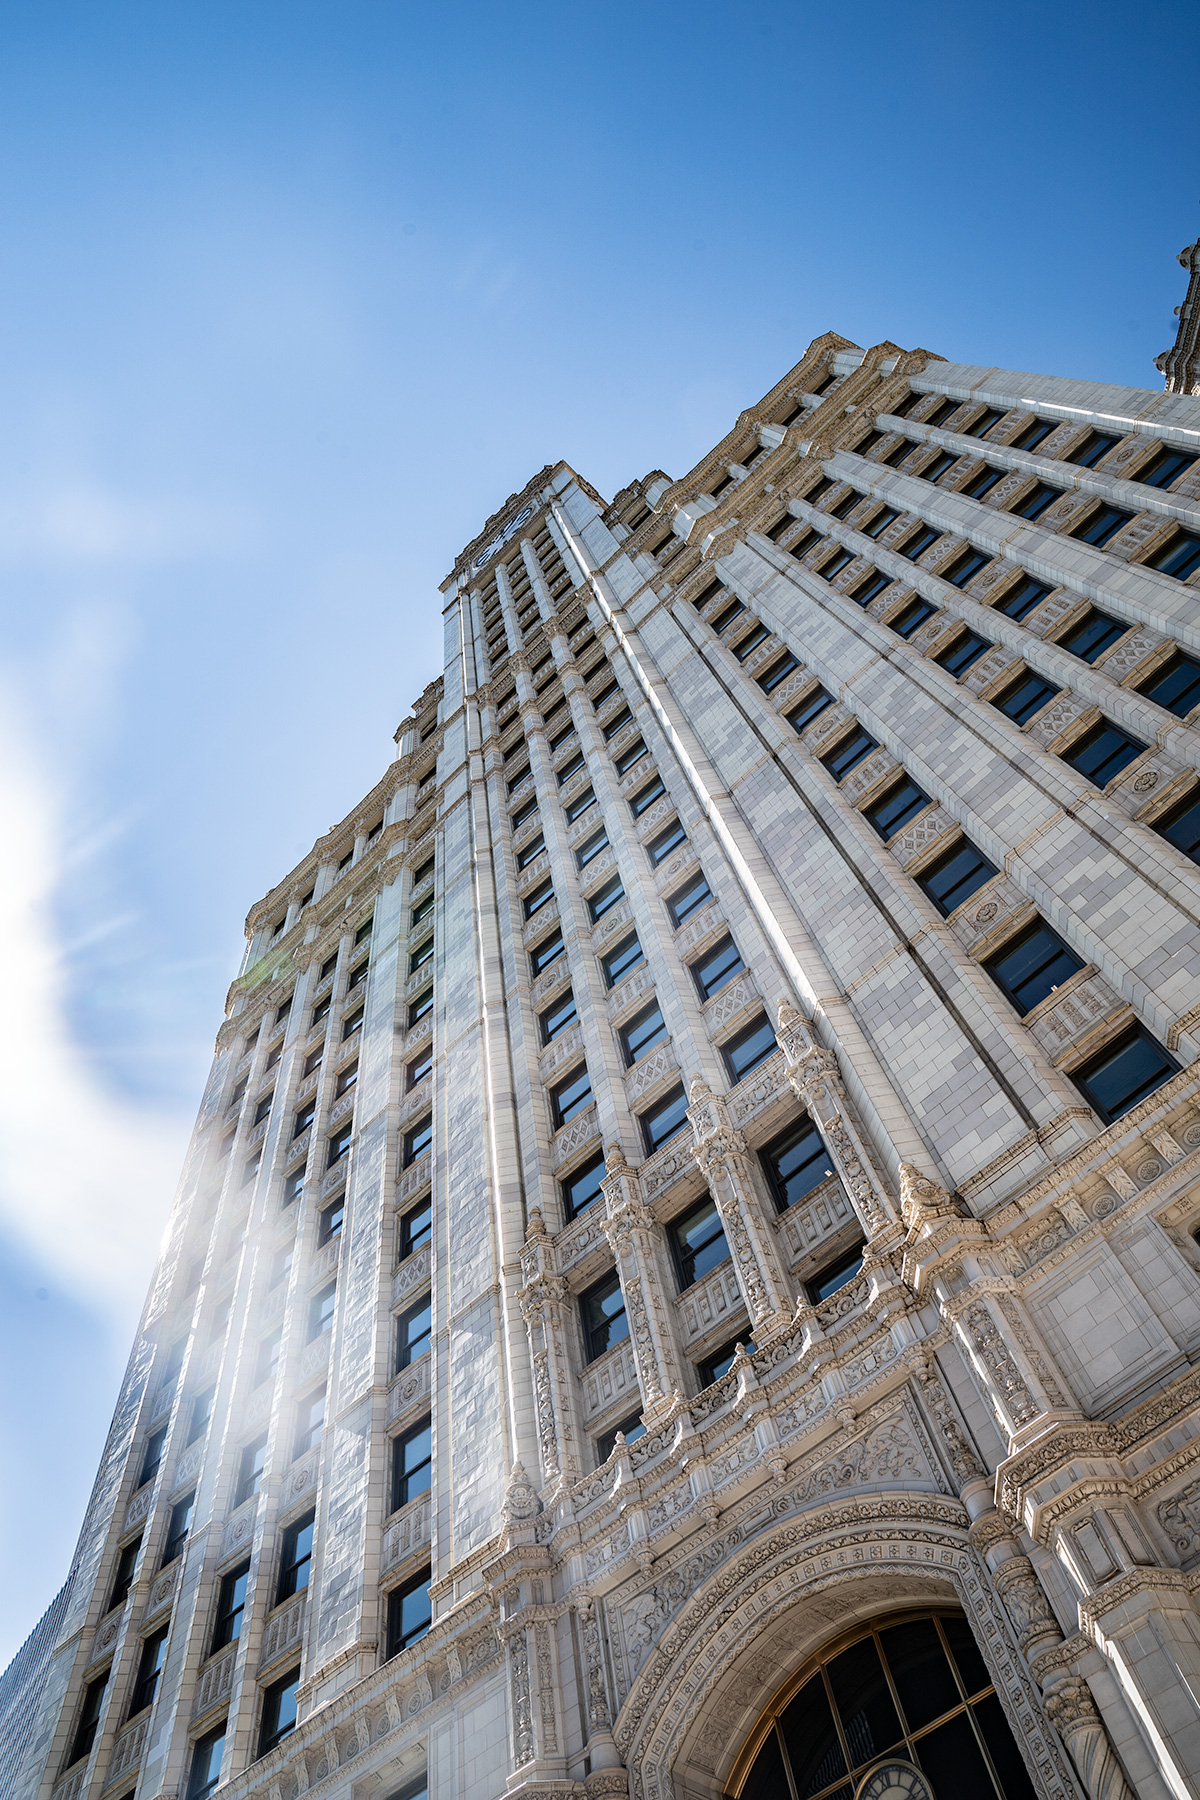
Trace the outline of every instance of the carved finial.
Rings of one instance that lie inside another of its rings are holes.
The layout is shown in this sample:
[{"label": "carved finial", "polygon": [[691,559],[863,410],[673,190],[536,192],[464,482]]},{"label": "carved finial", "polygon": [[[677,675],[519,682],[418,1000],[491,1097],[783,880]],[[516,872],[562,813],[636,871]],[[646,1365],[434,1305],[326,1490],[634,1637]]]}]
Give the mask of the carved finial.
[{"label": "carved finial", "polygon": [[537,1493],[529,1479],[522,1463],[518,1460],[512,1466],[502,1508],[502,1515],[510,1521],[525,1522],[537,1515],[542,1509]]},{"label": "carved finial", "polygon": [[1155,359],[1155,365],[1163,375],[1166,392],[1189,395],[1200,392],[1200,239],[1179,252],[1178,261],[1190,277],[1183,302],[1175,309],[1179,321],[1175,343]]},{"label": "carved finial", "polygon": [[782,1030],[790,1029],[798,1022],[803,1022],[803,1016],[795,1005],[784,996],[780,996],[777,1005],[778,1026]]},{"label": "carved finial", "polygon": [[619,1147],[615,1146],[608,1149],[605,1156],[606,1173],[610,1175],[627,1171],[629,1167],[627,1160]]},{"label": "carved finial", "polygon": [[958,1215],[957,1209],[945,1189],[925,1175],[913,1165],[902,1161],[900,1168],[900,1195],[903,1220],[912,1229],[928,1219]]},{"label": "carved finial", "polygon": [[689,1101],[692,1106],[696,1106],[712,1098],[712,1091],[710,1087],[701,1076],[696,1076],[692,1081],[689,1088]]},{"label": "carved finial", "polygon": [[528,1217],[526,1235],[526,1241],[546,1235],[544,1220],[540,1208],[535,1205],[531,1210]]}]

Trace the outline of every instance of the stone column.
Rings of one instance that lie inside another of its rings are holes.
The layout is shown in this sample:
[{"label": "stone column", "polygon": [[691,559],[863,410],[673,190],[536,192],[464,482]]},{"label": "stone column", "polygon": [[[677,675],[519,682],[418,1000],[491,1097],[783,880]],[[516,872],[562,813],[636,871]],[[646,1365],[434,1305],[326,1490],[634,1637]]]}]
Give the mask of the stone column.
[{"label": "stone column", "polygon": [[545,1545],[538,1542],[543,1507],[520,1462],[512,1466],[501,1512],[503,1523],[503,1549],[486,1574],[498,1611],[497,1632],[505,1647],[509,1681],[512,1769],[506,1786],[509,1794],[545,1792],[547,1784],[562,1783],[567,1763],[566,1717],[562,1700],[557,1634],[560,1609],[553,1599],[553,1564]]},{"label": "stone column", "polygon": [[[1079,1417],[1078,1412],[1068,1404],[1046,1360],[1038,1348],[1018,1302],[1012,1295],[987,1291],[971,1297],[954,1318],[954,1332],[983,1397],[989,1403],[1003,1433],[1014,1447],[1027,1439],[1035,1422],[1044,1428],[1046,1414]],[[948,1298],[942,1289],[942,1305]]]},{"label": "stone column", "polygon": [[592,1772],[585,1785],[588,1796],[628,1793],[628,1778],[613,1735],[602,1632],[595,1601],[586,1592],[575,1604],[586,1675],[585,1715],[589,1732],[586,1749]]},{"label": "stone column", "polygon": [[648,1427],[670,1408],[682,1392],[682,1362],[676,1341],[669,1287],[664,1277],[667,1252],[663,1231],[642,1201],[638,1178],[618,1148],[611,1148],[606,1155],[607,1172],[602,1184],[607,1210],[605,1230],[612,1247],[624,1297],[632,1345]]},{"label": "stone column", "polygon": [[566,1283],[557,1272],[552,1238],[545,1228],[540,1209],[531,1210],[521,1261],[524,1282],[519,1299],[529,1338],[538,1439],[544,1485],[553,1486],[575,1480],[580,1472],[574,1411],[574,1384],[566,1344],[564,1312],[570,1304]]},{"label": "stone column", "polygon": [[783,999],[778,1004],[778,1039],[787,1060],[789,1082],[821,1135],[831,1159],[869,1240],[896,1224],[896,1211],[856,1124],[836,1059],[818,1043],[812,1029],[798,1009]]},{"label": "stone column", "polygon": [[742,1134],[731,1126],[725,1099],[715,1093],[698,1077],[691,1083],[689,1117],[694,1135],[693,1156],[705,1176],[723,1223],[739,1286],[749,1313],[757,1343],[792,1325],[793,1300],[775,1240],[763,1214],[751,1173],[750,1154]]}]

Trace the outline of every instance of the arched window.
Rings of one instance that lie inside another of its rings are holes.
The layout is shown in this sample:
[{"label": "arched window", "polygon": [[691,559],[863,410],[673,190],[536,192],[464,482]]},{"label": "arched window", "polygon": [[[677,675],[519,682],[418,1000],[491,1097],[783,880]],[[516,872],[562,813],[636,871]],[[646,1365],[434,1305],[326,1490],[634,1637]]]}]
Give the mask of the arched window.
[{"label": "arched window", "polygon": [[735,1766],[727,1793],[739,1800],[853,1800],[873,1768],[884,1762],[908,1762],[924,1775],[925,1783],[913,1782],[913,1800],[927,1787],[936,1800],[1037,1800],[968,1622],[960,1612],[938,1611],[896,1613],[856,1627],[803,1667],[775,1698]]}]

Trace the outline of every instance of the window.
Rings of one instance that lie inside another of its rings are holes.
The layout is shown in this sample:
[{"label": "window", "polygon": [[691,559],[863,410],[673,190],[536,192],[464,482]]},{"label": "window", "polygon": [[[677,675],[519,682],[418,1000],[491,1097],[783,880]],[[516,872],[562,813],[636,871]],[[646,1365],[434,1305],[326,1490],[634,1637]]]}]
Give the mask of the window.
[{"label": "window", "polygon": [[[718,634],[723,633],[728,626],[746,610],[742,600],[734,598],[709,621],[711,629]],[[794,522],[790,514],[780,524],[790,524]]]},{"label": "window", "polygon": [[342,1068],[337,1077],[335,1088],[335,1097],[340,1098],[356,1085],[359,1071],[358,1059]]},{"label": "window", "polygon": [[831,509],[831,516],[842,522],[864,496],[852,489]]},{"label": "window", "polygon": [[1103,787],[1142,753],[1146,746],[1107,720],[1096,725],[1062,752],[1062,759],[1098,787]]},{"label": "window", "polygon": [[261,1165],[262,1153],[260,1148],[244,1165],[241,1182],[241,1186],[245,1187],[254,1181]]},{"label": "window", "polygon": [[564,785],[584,767],[584,756],[581,748],[561,766],[556,771],[557,782],[560,787]]},{"label": "window", "polygon": [[[260,1340],[256,1357],[253,1385],[255,1389],[268,1379],[273,1379],[278,1364],[282,1343],[282,1327],[278,1327]],[[291,1248],[287,1252],[290,1269]]]},{"label": "window", "polygon": [[1058,422],[1035,417],[1011,442],[1010,447],[1018,450],[1031,451],[1038,447],[1056,428]]},{"label": "window", "polygon": [[947,916],[998,873],[997,869],[964,837],[950,850],[917,874],[916,881],[943,915]]},{"label": "window", "polygon": [[560,1185],[565,1217],[569,1221],[602,1196],[601,1182],[605,1176],[606,1166],[603,1154],[599,1154],[563,1179]]},{"label": "window", "polygon": [[536,978],[565,952],[565,946],[561,926],[529,950],[531,977]]},{"label": "window", "polygon": [[392,1442],[391,1511],[395,1511],[430,1488],[432,1448],[431,1418],[427,1415],[420,1423]]},{"label": "window", "polygon": [[645,1435],[645,1427],[640,1414],[632,1414],[611,1430],[596,1440],[597,1464],[602,1466],[614,1452],[618,1435],[627,1443],[634,1442]]},{"label": "window", "polygon": [[1024,930],[984,963],[984,967],[1021,1014],[1025,1015],[1085,965],[1049,927],[1039,920]]},{"label": "window", "polygon": [[834,749],[819,759],[838,783],[872,752],[879,744],[861,727],[856,726],[849,735],[842,738]]},{"label": "window", "polygon": [[284,1180],[282,1200],[281,1204],[285,1208],[296,1201],[300,1196],[305,1184],[306,1164],[302,1164],[287,1174]]},{"label": "window", "polygon": [[373,929],[373,915],[363,922],[358,928],[355,934],[354,943],[355,947],[359,946],[370,937]]},{"label": "window", "polygon": [[913,533],[908,536],[899,548],[899,553],[910,561],[914,561],[943,535],[938,529],[931,526],[922,525]]},{"label": "window", "polygon": [[646,1153],[650,1155],[687,1123],[687,1097],[682,1083],[654,1105],[638,1116]]},{"label": "window", "polygon": [[989,641],[969,630],[957,635],[949,648],[939,653],[934,660],[958,679],[966,672],[993,646]]},{"label": "window", "polygon": [[751,652],[770,635],[767,627],[760,621],[756,621],[750,630],[739,639],[737,643],[731,646],[733,653],[739,662],[744,662]]},{"label": "window", "polygon": [[516,866],[519,871],[528,867],[546,848],[544,834],[540,831],[516,854]]},{"label": "window", "polygon": [[538,1015],[541,1041],[544,1046],[578,1019],[572,988],[568,990],[548,1008]]},{"label": "window", "polygon": [[297,1138],[310,1128],[314,1121],[316,1114],[316,1098],[309,1100],[297,1110],[294,1116],[293,1139]]},{"label": "window", "polygon": [[603,686],[597,694],[592,697],[592,703],[595,710],[599,711],[607,701],[619,691],[619,682],[613,677]]},{"label": "window", "polygon": [[789,652],[785,652],[782,656],[774,660],[765,671],[756,677],[757,683],[765,693],[770,693],[800,666],[798,659]]},{"label": "window", "polygon": [[657,867],[681,844],[687,841],[686,833],[679,820],[675,819],[666,828],[647,843],[646,848],[652,866]]},{"label": "window", "polygon": [[514,795],[531,775],[530,764],[526,763],[507,780],[507,791],[510,796]]},{"label": "window", "polygon": [[354,1133],[353,1118],[342,1124],[328,1139],[327,1168],[331,1167],[348,1154]]},{"label": "window", "polygon": [[1119,1119],[1178,1072],[1179,1065],[1142,1026],[1136,1025],[1075,1070],[1070,1071],[1071,1077],[1089,1103],[1106,1123]]},{"label": "window", "polygon": [[342,1033],[342,1042],[347,1041],[361,1029],[364,1021],[365,1009],[360,1007],[357,1011],[345,1020]]},{"label": "window", "polygon": [[433,1010],[433,991],[430,987],[414,999],[409,1005],[407,1017],[407,1026],[410,1030]]},{"label": "window", "polygon": [[[575,735],[576,729],[574,722],[570,720],[557,734],[549,739],[548,747],[551,755],[555,755],[570,738]],[[560,706],[566,702],[559,702]]]},{"label": "window", "polygon": [[282,1534],[279,1577],[276,1594],[276,1604],[307,1588],[310,1580],[315,1524],[315,1511],[310,1511],[287,1527]]},{"label": "window", "polygon": [[250,1563],[246,1561],[222,1577],[219,1587],[214,1631],[210,1654],[239,1639],[242,1625],[249,1579]]},{"label": "window", "polygon": [[623,780],[643,758],[649,754],[643,739],[639,738],[614,759],[614,767],[619,780]]},{"label": "window", "polygon": [[147,1439],[145,1452],[139,1478],[139,1487],[144,1486],[155,1479],[161,1463],[168,1427],[164,1425],[151,1433]]},{"label": "window", "polygon": [[239,1473],[234,1495],[234,1507],[240,1506],[259,1491],[265,1464],[268,1434],[264,1433],[243,1448],[239,1462]]},{"label": "window", "polygon": [[898,510],[889,506],[885,506],[872,515],[870,519],[862,528],[863,534],[874,540],[878,539],[886,528],[899,516]]},{"label": "window", "polygon": [[591,922],[596,923],[626,896],[620,874],[614,874],[599,887],[586,901]]},{"label": "window", "polygon": [[523,902],[524,916],[526,920],[530,919],[543,907],[555,899],[552,880],[547,878],[528,893]]},{"label": "window", "polygon": [[186,1796],[186,1800],[207,1800],[219,1784],[227,1724],[223,1722],[197,1741],[193,1749]]},{"label": "window", "polygon": [[140,1533],[136,1538],[122,1547],[118,1556],[109,1603],[109,1610],[123,1604],[131,1588],[142,1543],[142,1537]]},{"label": "window", "polygon": [[727,935],[689,966],[702,1001],[709,1000],[736,976],[744,970],[744,964],[731,937]]},{"label": "window", "polygon": [[609,842],[606,827],[601,825],[599,829],[591,834],[575,851],[577,869],[582,870],[604,850],[608,847]]},{"label": "window", "polygon": [[711,1196],[706,1195],[699,1203],[669,1225],[668,1232],[680,1288],[685,1290],[729,1258],[729,1251],[719,1213]]},{"label": "window", "polygon": [[414,930],[432,914],[436,901],[436,896],[432,892],[426,898],[412,908],[410,916],[410,930]]},{"label": "window", "polygon": [[930,429],[939,427],[958,409],[960,402],[953,398],[946,398],[941,401],[928,413],[924,422]]},{"label": "window", "polygon": [[628,1326],[623,1295],[618,1275],[613,1272],[583,1292],[579,1298],[585,1345],[585,1360],[590,1363],[628,1336]]},{"label": "window", "polygon": [[188,1434],[185,1442],[189,1445],[203,1436],[207,1431],[210,1423],[216,1395],[215,1385],[206,1390],[195,1398],[192,1403]]},{"label": "window", "polygon": [[1089,607],[1081,618],[1058,642],[1072,654],[1091,665],[1126,632],[1129,626],[1094,607]]},{"label": "window", "polygon": [[1049,507],[1054,501],[1062,497],[1063,490],[1044,482],[1039,482],[1008,509],[1012,514],[1035,522]]},{"label": "window", "polygon": [[164,1626],[143,1643],[129,1709],[130,1717],[149,1707],[153,1702],[166,1653],[168,1627]]},{"label": "window", "polygon": [[822,686],[818,685],[807,693],[804,699],[789,711],[785,716],[788,722],[798,733],[803,731],[833,703],[833,698]]},{"label": "window", "polygon": [[319,1212],[317,1247],[322,1248],[340,1234],[343,1228],[345,1213],[345,1195],[344,1193]]},{"label": "window", "polygon": [[283,1041],[281,1040],[271,1047],[263,1072],[269,1072],[278,1065],[281,1059],[283,1050]]},{"label": "window", "polygon": [[332,1003],[331,995],[326,995],[319,1003],[315,1005],[312,1013],[311,1024],[314,1027],[326,1019],[331,1011]]},{"label": "window", "polygon": [[633,716],[627,705],[612,717],[605,725],[603,729],[603,735],[605,742],[609,741],[633,721]]},{"label": "window", "polygon": [[164,1567],[177,1558],[182,1552],[188,1538],[195,1505],[195,1492],[194,1490],[174,1504],[170,1512],[167,1534],[162,1561]]},{"label": "window", "polygon": [[878,571],[872,571],[863,582],[859,583],[849,595],[850,599],[864,608],[892,585],[891,578]]},{"label": "window", "polygon": [[666,898],[666,905],[673,927],[677,929],[712,898],[711,890],[702,871],[696,870],[685,885]]},{"label": "window", "polygon": [[71,1763],[78,1762],[91,1753],[101,1712],[109,1674],[107,1669],[103,1674],[85,1686],[78,1720],[73,1738],[70,1759]]},{"label": "window", "polygon": [[1091,511],[1080,526],[1076,527],[1070,534],[1075,539],[1102,548],[1134,517],[1129,511],[1107,504],[1101,504]]},{"label": "window", "polygon": [[311,1342],[331,1329],[336,1306],[336,1283],[332,1281],[312,1296],[309,1302],[306,1341]]},{"label": "window", "polygon": [[1200,862],[1200,798],[1194,788],[1182,803],[1154,822],[1152,828],[1182,851],[1194,861]]},{"label": "window", "polygon": [[642,949],[636,931],[625,938],[610,951],[599,959],[606,986],[611,989],[635,967],[644,960]]},{"label": "window", "polygon": [[813,528],[809,528],[789,547],[787,553],[795,559],[800,560],[816,545],[822,541],[821,533]]},{"label": "window", "polygon": [[863,1244],[821,1268],[804,1283],[805,1291],[810,1303],[815,1305],[829,1297],[853,1279],[861,1270],[863,1259]]},{"label": "window", "polygon": [[324,1386],[299,1404],[297,1411],[297,1433],[293,1448],[293,1461],[319,1445],[322,1439],[325,1414],[326,1394]]},{"label": "window", "polygon": [[744,1336],[727,1344],[710,1356],[697,1364],[697,1375],[701,1387],[707,1387],[727,1374],[732,1366],[738,1342],[748,1354],[755,1350],[754,1339]]},{"label": "window", "polygon": [[760,1160],[778,1210],[783,1212],[831,1176],[833,1172],[827,1149],[810,1118],[805,1116],[760,1151]]},{"label": "window", "polygon": [[618,1035],[626,1067],[630,1067],[669,1036],[658,1002],[654,1001],[642,1010],[621,1029]]},{"label": "window", "polygon": [[432,1114],[426,1116],[406,1133],[403,1141],[402,1160],[402,1167],[408,1167],[428,1151],[432,1141]]},{"label": "window", "polygon": [[1005,470],[984,464],[974,476],[958,490],[967,497],[981,500],[1002,480]]},{"label": "window", "polygon": [[649,783],[629,798],[629,806],[634,819],[640,816],[666,791],[660,776],[655,775]]},{"label": "window", "polygon": [[427,1196],[400,1218],[399,1260],[403,1260],[430,1241],[432,1224],[431,1215],[431,1198]]},{"label": "window", "polygon": [[1138,690],[1142,695],[1180,718],[1186,718],[1200,702],[1200,664],[1194,659],[1177,651],[1145,681],[1139,683]]},{"label": "window", "polygon": [[297,1720],[297,1691],[300,1679],[300,1669],[298,1665],[294,1670],[275,1681],[264,1690],[263,1710],[258,1749],[259,1757],[264,1756],[294,1730]]},{"label": "window", "polygon": [[1027,671],[1011,683],[993,700],[994,706],[1020,726],[1023,726],[1061,691],[1057,686]]},{"label": "window", "polygon": [[388,1595],[386,1656],[389,1660],[426,1634],[433,1618],[429,1593],[430,1572],[427,1568],[423,1573],[400,1588],[392,1590]]},{"label": "window", "polygon": [[995,604],[995,610],[1004,614],[1020,623],[1051,591],[1051,586],[1026,576],[1007,590]]},{"label": "window", "polygon": [[912,637],[920,626],[938,610],[932,603],[924,599],[917,598],[909,602],[892,620],[888,621],[889,628],[906,640]]},{"label": "window", "polygon": [[1140,483],[1162,489],[1172,486],[1174,482],[1191,469],[1197,461],[1196,456],[1168,446],[1160,450],[1134,478]]},{"label": "window", "polygon": [[884,840],[889,838],[905,826],[930,803],[929,798],[910,778],[905,777],[888,789],[885,794],[864,809],[864,815]]},{"label": "window", "polygon": [[961,589],[979,572],[990,565],[994,558],[979,550],[972,548],[962,552],[949,566],[941,571],[942,578]]},{"label": "window", "polygon": [[963,428],[963,435],[978,438],[985,436],[1004,415],[1003,409],[995,408],[987,408],[978,419]]},{"label": "window", "polygon": [[334,974],[338,958],[338,952],[336,951],[325,959],[321,965],[319,972],[318,981],[323,982]]},{"label": "window", "polygon": [[553,1126],[557,1129],[564,1125],[592,1102],[592,1090],[589,1075],[585,1064],[574,1071],[550,1089],[550,1101]]},{"label": "window", "polygon": [[730,1082],[735,1084],[766,1060],[776,1048],[775,1035],[765,1013],[719,1047]]},{"label": "window", "polygon": [[510,815],[510,826],[514,832],[537,811],[538,803],[537,797],[535,794]]},{"label": "window", "polygon": [[935,455],[933,459],[917,472],[921,478],[931,483],[938,481],[942,475],[960,460],[955,452],[947,450],[942,450]]},{"label": "window", "polygon": [[855,559],[854,552],[841,546],[816,572],[826,581],[830,581]]},{"label": "window", "polygon": [[314,1073],[321,1065],[325,1051],[325,1046],[323,1042],[307,1056],[303,1066],[302,1078],[306,1079]]},{"label": "window", "polygon": [[563,809],[564,815],[568,824],[572,824],[585,814],[596,801],[594,789],[590,784],[566,804]]},{"label": "window", "polygon": [[434,938],[431,936],[411,952],[409,962],[409,974],[415,972],[432,960],[434,953]]},{"label": "window", "polygon": [[1069,463],[1090,469],[1094,468],[1103,457],[1122,440],[1120,435],[1092,429],[1081,443],[1066,459]]},{"label": "window", "polygon": [[397,1317],[395,1335],[395,1374],[429,1352],[431,1342],[431,1298],[427,1296]]}]

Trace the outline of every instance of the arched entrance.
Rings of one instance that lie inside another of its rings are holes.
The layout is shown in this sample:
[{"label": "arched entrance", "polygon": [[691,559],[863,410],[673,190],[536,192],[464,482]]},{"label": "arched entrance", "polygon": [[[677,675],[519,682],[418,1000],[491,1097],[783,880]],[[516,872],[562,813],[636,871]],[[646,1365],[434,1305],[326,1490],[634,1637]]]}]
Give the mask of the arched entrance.
[{"label": "arched entrance", "polygon": [[969,1623],[956,1607],[886,1613],[861,1623],[826,1644],[775,1694],[734,1765],[726,1790],[732,1800],[853,1800],[862,1792],[917,1800],[1037,1800]]}]

